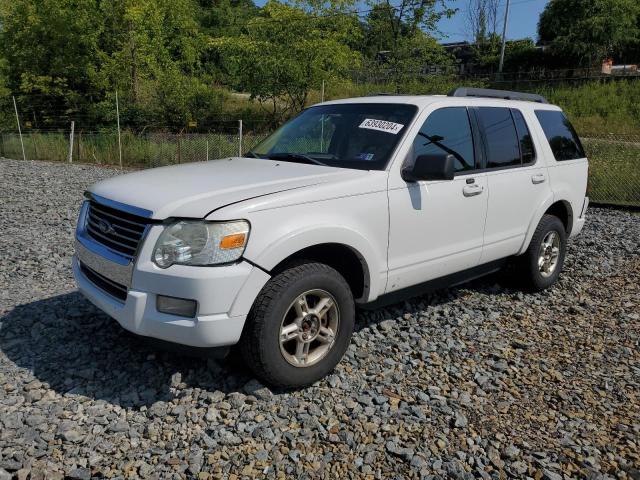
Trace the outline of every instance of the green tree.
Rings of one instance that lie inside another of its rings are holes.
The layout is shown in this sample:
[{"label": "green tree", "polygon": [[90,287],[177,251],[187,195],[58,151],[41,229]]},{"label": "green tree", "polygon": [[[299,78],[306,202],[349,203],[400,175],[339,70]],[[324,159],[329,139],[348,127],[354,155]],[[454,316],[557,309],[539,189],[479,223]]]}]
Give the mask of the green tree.
[{"label": "green tree", "polygon": [[383,62],[389,71],[398,91],[400,90],[402,82],[409,78],[428,66],[441,66],[451,64],[451,59],[429,32],[437,32],[437,24],[440,19],[454,14],[455,10],[448,8],[442,0],[401,0],[400,4],[386,0],[382,3],[371,1],[371,10],[366,20],[365,33],[365,45],[370,58],[378,62]]},{"label": "green tree", "polygon": [[611,56],[620,58],[622,52],[632,44],[637,43],[640,37],[640,3],[636,0],[551,0],[545,8],[539,20],[538,29],[540,40],[550,46],[554,54],[576,65],[588,65],[601,62],[605,58]]},{"label": "green tree", "polygon": [[17,97],[22,116],[38,127],[67,125],[71,118],[81,127],[83,123],[94,127],[103,122],[113,124],[115,115],[114,92],[119,91],[123,123],[142,126],[151,124],[181,127],[194,118],[210,117],[222,109],[222,95],[219,89],[213,88],[213,80],[202,64],[208,39],[199,20],[200,6],[193,0],[14,0],[0,3],[0,59],[5,67],[5,86]]},{"label": "green tree", "polygon": [[[23,115],[41,126],[59,121],[59,117],[82,110],[96,95],[93,83],[97,66],[98,39],[102,32],[95,0],[51,0],[43,1],[21,0],[0,3],[0,54],[6,65],[6,87],[14,93],[29,112],[23,111]],[[41,118],[41,112],[48,112],[47,117]]]},{"label": "green tree", "polygon": [[190,89],[198,86],[197,77],[201,71],[201,58],[206,41],[196,20],[197,5],[191,0],[121,0],[101,3],[101,14],[104,20],[104,32],[101,43],[99,80],[101,88],[109,94],[116,89],[120,92],[125,118],[133,123],[149,123],[160,118],[172,125],[184,125],[189,118],[187,106]]},{"label": "green tree", "polygon": [[239,35],[248,21],[260,13],[260,9],[254,4],[252,0],[199,0],[201,11],[200,23],[205,33],[214,37]]},{"label": "green tree", "polygon": [[333,15],[329,12],[313,14],[298,6],[287,5],[276,1],[269,1],[262,10],[262,15],[251,20],[241,35],[221,37],[211,40],[212,47],[221,54],[223,64],[230,83],[238,90],[247,92],[265,108],[274,123],[280,122],[283,118],[305,108],[310,90],[319,88],[321,82],[344,77],[350,68],[357,67],[361,56],[347,45],[359,31],[357,21],[344,15]]}]

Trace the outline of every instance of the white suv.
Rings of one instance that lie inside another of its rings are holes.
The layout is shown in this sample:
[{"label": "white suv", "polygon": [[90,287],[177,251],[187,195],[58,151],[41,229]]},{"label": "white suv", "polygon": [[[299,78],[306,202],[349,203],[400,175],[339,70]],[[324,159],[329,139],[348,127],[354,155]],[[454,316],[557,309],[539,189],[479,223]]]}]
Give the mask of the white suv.
[{"label": "white suv", "polygon": [[541,290],[555,283],[562,268],[567,240],[582,230],[588,203],[586,194],[588,163],[579,139],[560,109],[538,96],[492,90],[458,89],[447,96],[380,96],[333,101],[310,107],[242,157],[140,171],[102,181],[87,192],[78,223],[73,269],[78,286],[88,299],[133,333],[188,346],[193,350],[239,344],[245,360],[259,378],[275,386],[294,387],[312,383],[334,369],[348,346],[354,324],[355,306],[415,294],[437,286],[456,283],[499,269],[508,259],[515,259],[521,278],[530,289]]}]

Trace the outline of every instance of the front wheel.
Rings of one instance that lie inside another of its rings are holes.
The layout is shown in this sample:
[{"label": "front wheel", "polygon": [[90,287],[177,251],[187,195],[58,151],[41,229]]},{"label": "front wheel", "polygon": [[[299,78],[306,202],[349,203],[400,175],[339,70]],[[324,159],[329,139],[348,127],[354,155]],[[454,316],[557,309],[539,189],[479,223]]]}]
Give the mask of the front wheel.
[{"label": "front wheel", "polygon": [[520,268],[525,287],[534,291],[538,291],[548,288],[556,282],[562,269],[566,252],[566,230],[560,219],[552,215],[545,214],[540,221],[533,236],[526,252],[519,258]]},{"label": "front wheel", "polygon": [[343,356],[349,344],[354,325],[355,313],[354,301],[348,284],[336,270],[326,265],[312,262],[304,262],[285,270],[275,276],[263,287],[250,312],[239,344],[245,362],[260,379],[276,387],[293,388],[311,384],[331,372]]}]

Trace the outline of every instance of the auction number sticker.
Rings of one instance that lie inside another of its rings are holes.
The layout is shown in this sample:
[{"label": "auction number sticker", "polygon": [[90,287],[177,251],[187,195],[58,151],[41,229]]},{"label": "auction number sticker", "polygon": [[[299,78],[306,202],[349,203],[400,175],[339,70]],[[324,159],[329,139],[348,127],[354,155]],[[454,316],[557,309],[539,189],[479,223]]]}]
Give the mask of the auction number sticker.
[{"label": "auction number sticker", "polygon": [[405,125],[387,121],[366,118],[358,127],[361,128],[375,130],[394,134],[395,136]]}]

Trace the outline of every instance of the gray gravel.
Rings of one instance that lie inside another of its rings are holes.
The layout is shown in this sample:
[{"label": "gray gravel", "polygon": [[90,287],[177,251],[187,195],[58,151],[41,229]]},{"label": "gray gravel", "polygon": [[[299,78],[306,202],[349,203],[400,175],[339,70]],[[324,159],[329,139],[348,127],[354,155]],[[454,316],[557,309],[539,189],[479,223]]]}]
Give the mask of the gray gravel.
[{"label": "gray gravel", "polygon": [[197,359],[161,352],[129,334],[75,292],[70,269],[73,229],[84,187],[117,171],[95,167],[4,160],[0,160],[0,425],[0,478],[185,478],[295,477],[300,478],[508,478],[640,478],[640,244],[640,215],[592,208],[584,233],[570,245],[565,272],[557,286],[543,294],[524,294],[508,287],[504,277],[492,277],[383,309],[361,312],[348,354],[332,375],[312,387],[293,392],[273,392],[252,378],[239,362]]}]

